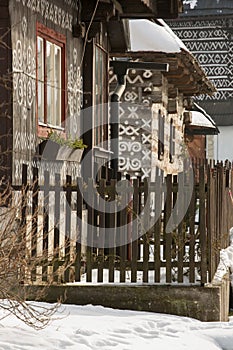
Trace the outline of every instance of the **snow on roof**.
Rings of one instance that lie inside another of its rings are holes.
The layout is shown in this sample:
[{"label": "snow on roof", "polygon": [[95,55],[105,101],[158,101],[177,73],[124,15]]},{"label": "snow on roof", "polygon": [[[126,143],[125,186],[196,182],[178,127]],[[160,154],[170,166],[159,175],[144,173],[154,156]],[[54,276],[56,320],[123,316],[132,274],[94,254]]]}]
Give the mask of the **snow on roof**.
[{"label": "snow on roof", "polygon": [[196,8],[195,7],[197,4],[197,0],[183,0],[183,4],[186,4],[190,6],[190,9]]},{"label": "snow on roof", "polygon": [[164,21],[160,19],[156,23],[149,20],[141,19],[134,20],[129,20],[131,52],[144,51],[150,51],[168,53],[177,53],[181,51],[181,48],[187,51],[189,51],[184,44],[174,33]]},{"label": "snow on roof", "polygon": [[190,125],[191,126],[200,126],[209,128],[213,128],[216,129],[216,126],[214,122],[209,115],[208,118],[202,113],[198,111],[191,111],[192,115],[192,121]]}]

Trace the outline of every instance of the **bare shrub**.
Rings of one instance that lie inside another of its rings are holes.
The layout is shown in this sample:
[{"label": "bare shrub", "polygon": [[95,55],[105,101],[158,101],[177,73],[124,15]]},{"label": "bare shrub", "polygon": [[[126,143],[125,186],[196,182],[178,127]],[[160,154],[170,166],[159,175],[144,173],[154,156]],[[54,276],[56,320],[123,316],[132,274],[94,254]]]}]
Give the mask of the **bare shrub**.
[{"label": "bare shrub", "polygon": [[[45,327],[49,322],[60,303],[60,301],[50,306],[46,306],[42,304],[26,302],[31,293],[30,287],[33,286],[33,292],[34,300],[40,300],[45,297],[49,287],[52,283],[62,282],[64,275],[73,263],[75,256],[69,257],[67,260],[63,252],[69,250],[70,243],[68,239],[58,246],[51,246],[50,239],[50,232],[45,232],[45,222],[47,213],[39,207],[32,209],[31,203],[33,199],[38,193],[32,193],[31,188],[27,187],[16,193],[8,183],[2,180],[0,184],[2,190],[0,194],[0,307],[8,312],[13,314],[27,324],[37,329]],[[40,288],[35,288],[35,285],[40,285]],[[55,227],[49,229],[53,231],[56,228]]]}]

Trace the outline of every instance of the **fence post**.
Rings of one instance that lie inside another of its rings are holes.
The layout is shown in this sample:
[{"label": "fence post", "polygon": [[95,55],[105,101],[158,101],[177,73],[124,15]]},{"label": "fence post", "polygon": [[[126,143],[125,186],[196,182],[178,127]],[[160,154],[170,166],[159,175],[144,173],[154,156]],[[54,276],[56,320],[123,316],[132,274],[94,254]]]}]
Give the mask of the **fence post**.
[{"label": "fence post", "polygon": [[43,248],[42,252],[43,256],[43,260],[47,263],[46,264],[42,266],[42,281],[48,281],[48,250],[49,246],[48,248],[49,239],[48,241],[49,229],[49,191],[50,179],[50,175],[48,171],[44,171],[44,201],[43,205],[44,213],[43,237]]},{"label": "fence post", "polygon": [[138,178],[133,180],[133,209],[132,218],[133,222],[132,227],[132,251],[131,272],[131,282],[135,283],[137,280],[137,267],[138,247],[139,232],[138,227],[139,224],[138,219],[138,215],[140,215],[139,210],[139,180]]},{"label": "fence post", "polygon": [[97,260],[98,264],[98,277],[97,281],[99,282],[103,282],[103,276],[104,258],[105,234],[106,229],[105,214],[105,196],[106,180],[104,179],[100,179],[99,184],[99,236],[98,238],[99,244]]},{"label": "fence post", "polygon": [[[76,182],[77,192],[77,206],[76,210],[77,220],[77,228],[76,247],[75,268],[75,281],[80,281],[81,277],[81,267],[82,258],[85,258],[81,256],[82,254],[82,242],[84,242],[83,237],[83,230],[84,224],[82,223],[82,219],[83,199],[82,193],[83,189],[83,182],[82,178],[78,178]],[[86,241],[86,236],[85,239]]]},{"label": "fence post", "polygon": [[[32,195],[32,220],[31,241],[31,258],[37,259],[37,253],[38,233],[38,211],[39,207],[38,202],[38,193],[39,189],[38,182],[38,168],[33,167],[33,174]],[[37,277],[37,269],[35,265],[33,269],[31,272],[31,279],[35,281],[36,281]]]},{"label": "fence post", "polygon": [[143,184],[144,196],[144,208],[143,225],[142,229],[144,232],[142,239],[143,239],[143,281],[144,283],[148,283],[148,271],[149,253],[149,249],[150,231],[144,229],[148,226],[148,222],[150,222],[150,184],[149,179],[145,179]]},{"label": "fence post", "polygon": [[166,267],[166,283],[171,283],[172,279],[171,270],[172,267],[171,262],[171,251],[172,239],[171,232],[167,232],[166,230],[168,221],[171,216],[172,210],[172,176],[170,173],[166,178],[167,193],[166,197],[166,201],[164,211],[164,220],[163,239],[165,251]]},{"label": "fence post", "polygon": [[155,212],[154,214],[157,219],[154,228],[154,282],[156,283],[160,282],[160,278],[161,258],[161,230],[162,222],[161,218],[162,208],[163,190],[164,186],[163,179],[163,175],[161,174],[157,174],[157,176],[155,180]]},{"label": "fence post", "polygon": [[207,281],[207,247],[206,226],[206,203],[205,182],[205,165],[203,161],[202,161],[199,166],[199,196],[200,200],[199,211],[200,209],[199,218],[200,237],[201,259],[201,284],[204,285]]},{"label": "fence post", "polygon": [[93,246],[94,226],[95,225],[94,218],[94,191],[95,191],[93,179],[88,179],[87,195],[88,203],[87,202],[88,218],[87,241],[87,266],[86,264],[87,269],[86,270],[87,282],[92,282],[92,276],[93,250]]}]

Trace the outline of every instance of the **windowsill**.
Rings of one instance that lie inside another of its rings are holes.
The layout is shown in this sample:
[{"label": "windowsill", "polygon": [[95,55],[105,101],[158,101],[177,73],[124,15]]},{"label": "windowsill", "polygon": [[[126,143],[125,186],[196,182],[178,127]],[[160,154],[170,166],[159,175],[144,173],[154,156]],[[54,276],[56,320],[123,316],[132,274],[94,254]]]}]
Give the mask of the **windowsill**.
[{"label": "windowsill", "polygon": [[64,127],[56,126],[48,123],[46,124],[42,122],[39,122],[39,126],[50,128],[58,130],[64,131]]},{"label": "windowsill", "polygon": [[95,156],[107,159],[107,157],[108,159],[110,155],[114,153],[113,152],[109,150],[107,150],[101,147],[97,147],[95,146],[93,147],[94,155]]},{"label": "windowsill", "polygon": [[55,126],[51,124],[46,124],[42,122],[39,122],[38,125],[38,136],[41,137],[46,137],[48,136],[48,132],[52,129],[53,130],[59,131],[63,134],[65,135],[65,128],[59,126]]}]

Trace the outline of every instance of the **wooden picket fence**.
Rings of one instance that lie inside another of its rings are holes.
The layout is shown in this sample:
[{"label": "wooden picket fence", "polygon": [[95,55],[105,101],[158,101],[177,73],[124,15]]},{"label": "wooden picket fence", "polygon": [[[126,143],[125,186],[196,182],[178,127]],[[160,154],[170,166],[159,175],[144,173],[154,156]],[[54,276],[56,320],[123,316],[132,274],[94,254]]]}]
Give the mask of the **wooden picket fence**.
[{"label": "wooden picket fence", "polygon": [[92,179],[85,180],[67,175],[65,183],[61,181],[61,174],[56,174],[52,181],[48,171],[43,172],[43,181],[39,181],[38,168],[33,168],[33,177],[29,179],[27,166],[23,165],[23,186],[15,188],[21,195],[20,207],[22,224],[30,234],[26,239],[28,265],[27,282],[65,282],[146,283],[194,283],[203,285],[212,278],[218,263],[220,249],[228,246],[228,230],[233,224],[233,200],[231,194],[233,190],[233,170],[231,164],[211,163],[195,160],[193,164],[193,179],[189,170],[177,175],[165,175],[160,171],[153,183],[147,180],[135,179],[111,179],[110,172],[102,171],[102,176],[96,182]]}]

